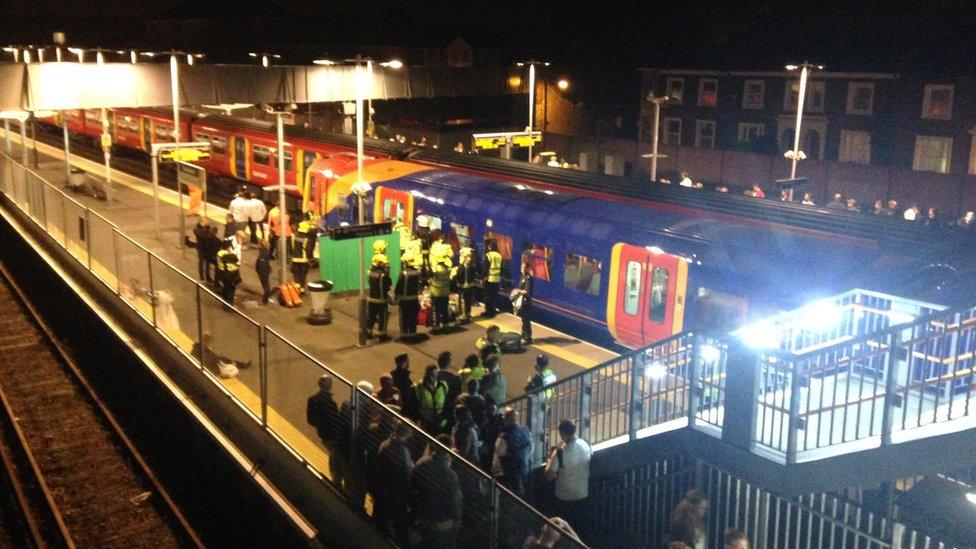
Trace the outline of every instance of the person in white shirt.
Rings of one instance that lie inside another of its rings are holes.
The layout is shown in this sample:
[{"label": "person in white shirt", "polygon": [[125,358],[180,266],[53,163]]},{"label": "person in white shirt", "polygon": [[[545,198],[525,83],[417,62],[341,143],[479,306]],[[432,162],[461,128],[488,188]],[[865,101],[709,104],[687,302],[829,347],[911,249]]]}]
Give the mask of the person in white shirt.
[{"label": "person in white shirt", "polygon": [[242,191],[237,193],[231,201],[228,207],[228,213],[233,215],[235,224],[238,228],[242,227],[247,223],[249,218],[248,213],[248,203],[244,191]]},{"label": "person in white shirt", "polygon": [[685,187],[693,187],[694,185],[690,177],[690,175],[686,172],[682,172],[681,176],[682,178],[679,183],[680,186]]},{"label": "person in white shirt", "polygon": [[588,443],[576,436],[576,426],[572,421],[565,419],[559,423],[558,432],[563,444],[551,451],[545,469],[547,479],[555,481],[555,496],[558,516],[565,518],[581,535],[585,532],[586,522],[586,508],[588,495],[589,467],[592,451]]},{"label": "person in white shirt", "polygon": [[251,243],[256,244],[259,242],[257,234],[259,230],[261,235],[260,240],[264,240],[266,236],[263,222],[267,213],[266,207],[264,203],[261,199],[255,197],[254,193],[249,192],[246,199],[247,221]]}]

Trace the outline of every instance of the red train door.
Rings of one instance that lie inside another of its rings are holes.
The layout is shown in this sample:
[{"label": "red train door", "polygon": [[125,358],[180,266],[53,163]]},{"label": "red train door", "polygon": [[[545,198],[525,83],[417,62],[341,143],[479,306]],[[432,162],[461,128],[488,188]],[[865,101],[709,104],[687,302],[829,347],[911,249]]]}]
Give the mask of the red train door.
[{"label": "red train door", "polygon": [[612,336],[621,343],[634,348],[653,343],[680,332],[683,328],[683,321],[688,265],[684,259],[654,247],[648,248],[619,243],[614,246],[612,254],[607,310],[608,326]]}]

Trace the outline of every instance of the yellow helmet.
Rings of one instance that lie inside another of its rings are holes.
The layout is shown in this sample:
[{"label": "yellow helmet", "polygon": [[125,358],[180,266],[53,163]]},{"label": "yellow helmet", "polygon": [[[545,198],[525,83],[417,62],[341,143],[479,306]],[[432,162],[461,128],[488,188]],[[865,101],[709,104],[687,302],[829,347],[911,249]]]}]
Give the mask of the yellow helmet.
[{"label": "yellow helmet", "polygon": [[375,240],[372,244],[373,251],[377,254],[381,254],[385,253],[387,249],[387,245],[386,241],[382,240]]},{"label": "yellow helmet", "polygon": [[401,256],[401,261],[404,263],[411,264],[411,265],[415,263],[416,262],[416,258],[414,254],[408,251]]},{"label": "yellow helmet", "polygon": [[375,266],[383,265],[387,265],[389,262],[388,258],[383,254],[375,254],[372,258],[372,265]]}]

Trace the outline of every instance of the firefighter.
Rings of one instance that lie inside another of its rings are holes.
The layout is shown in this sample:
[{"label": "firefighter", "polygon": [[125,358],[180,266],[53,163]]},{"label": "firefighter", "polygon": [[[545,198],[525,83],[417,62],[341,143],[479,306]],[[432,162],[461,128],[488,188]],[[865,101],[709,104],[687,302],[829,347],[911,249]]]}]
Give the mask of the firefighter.
[{"label": "firefighter", "polygon": [[317,216],[311,211],[304,212],[302,221],[298,224],[297,231],[298,235],[305,240],[305,251],[304,255],[306,260],[306,264],[310,264],[314,258],[314,252],[317,242]]},{"label": "firefighter", "polygon": [[237,286],[241,280],[239,270],[239,259],[237,255],[233,253],[231,249],[233,245],[231,241],[224,241],[222,244],[222,249],[217,252],[217,256],[216,277],[220,285],[222,299],[229,305],[233,305]]},{"label": "firefighter", "polygon": [[293,247],[291,251],[291,271],[295,282],[299,287],[300,293],[306,293],[306,288],[307,276],[309,268],[308,247],[306,243],[307,238],[307,234],[300,230],[296,234],[293,243]]},{"label": "firefighter", "polygon": [[368,313],[367,336],[373,337],[372,331],[374,325],[378,325],[379,331],[379,340],[384,341],[390,339],[387,332],[388,314],[388,296],[392,283],[389,275],[388,260],[384,254],[375,254],[372,259],[372,266],[368,272],[369,288],[369,295],[367,299]]},{"label": "firefighter", "polygon": [[450,322],[449,311],[449,306],[451,275],[451,261],[449,255],[443,254],[430,259],[434,264],[429,287],[434,315],[431,332],[435,333],[447,328]]},{"label": "firefighter", "polygon": [[416,266],[420,258],[408,251],[401,257],[402,265],[399,278],[394,293],[400,312],[400,341],[415,339],[418,320],[419,306],[419,297],[421,286],[421,275]]},{"label": "firefighter", "polygon": [[502,257],[497,248],[497,243],[494,239],[486,240],[486,254],[485,261],[486,267],[484,293],[483,299],[485,307],[484,314],[486,317],[491,318],[495,316],[498,310],[497,306],[498,294],[500,287],[502,268]]},{"label": "firefighter", "polygon": [[472,248],[468,247],[463,247],[460,251],[460,264],[457,268],[457,272],[455,278],[455,284],[459,295],[457,317],[463,325],[471,322],[471,310],[475,291],[477,284],[477,268],[474,262],[474,256]]},{"label": "firefighter", "polygon": [[386,254],[388,246],[387,242],[385,240],[379,239],[372,242],[372,248],[374,256],[381,255],[386,259],[386,263],[389,264],[389,259]]}]

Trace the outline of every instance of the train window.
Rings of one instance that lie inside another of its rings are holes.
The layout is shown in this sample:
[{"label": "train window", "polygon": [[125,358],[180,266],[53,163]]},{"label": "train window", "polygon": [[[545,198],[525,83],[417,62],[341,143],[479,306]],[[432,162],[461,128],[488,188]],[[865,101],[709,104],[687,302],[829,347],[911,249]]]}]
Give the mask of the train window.
[{"label": "train window", "polygon": [[101,124],[101,114],[99,110],[85,110],[85,119],[91,122],[97,123]]},{"label": "train window", "polygon": [[133,133],[138,133],[139,125],[137,121],[128,116],[123,117],[116,117],[116,126],[118,130]]},{"label": "train window", "polygon": [[649,316],[651,321],[659,324],[664,323],[665,319],[667,304],[667,294],[669,279],[669,273],[666,268],[657,267],[653,269],[652,279],[651,296],[649,310]]},{"label": "train window", "polygon": [[564,285],[569,288],[579,291],[585,292],[591,295],[599,295],[599,291],[601,280],[601,262],[582,255],[571,253],[566,253],[564,265]]},{"label": "train window", "polygon": [[456,243],[457,250],[463,247],[468,247],[473,248],[472,241],[472,234],[471,229],[467,226],[455,223],[450,223],[453,236],[452,237],[452,244]]},{"label": "train window", "polygon": [[552,249],[548,247],[531,244],[527,244],[523,250],[522,255],[522,262],[529,261],[532,267],[533,275],[537,280],[551,281],[550,270],[550,266],[552,254]]},{"label": "train window", "polygon": [[382,204],[382,219],[389,220],[403,221],[405,215],[403,203],[393,198],[384,198]]},{"label": "train window", "polygon": [[286,151],[284,153],[284,171],[291,172],[293,167],[293,153]]},{"label": "train window", "polygon": [[173,139],[173,128],[168,126],[163,125],[159,123],[154,123],[154,134],[157,138],[165,140],[169,140]]},{"label": "train window", "polygon": [[211,139],[211,152],[215,154],[223,155],[227,155],[227,139],[223,137],[213,136]]},{"label": "train window", "polygon": [[639,307],[642,267],[641,263],[634,261],[629,261],[627,265],[626,276],[626,283],[624,305],[624,309],[625,313],[631,316],[637,316]]},{"label": "train window", "polygon": [[252,159],[254,163],[269,166],[272,160],[270,160],[272,151],[270,148],[258,145],[254,145],[252,148]]},{"label": "train window", "polygon": [[504,260],[510,260],[512,257],[512,241],[511,237],[492,231],[486,233],[486,239],[494,239],[497,245],[497,249]]},{"label": "train window", "polygon": [[209,142],[210,140],[210,136],[206,134],[199,133],[195,133],[194,136],[194,140],[198,142]]}]

